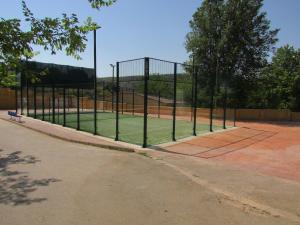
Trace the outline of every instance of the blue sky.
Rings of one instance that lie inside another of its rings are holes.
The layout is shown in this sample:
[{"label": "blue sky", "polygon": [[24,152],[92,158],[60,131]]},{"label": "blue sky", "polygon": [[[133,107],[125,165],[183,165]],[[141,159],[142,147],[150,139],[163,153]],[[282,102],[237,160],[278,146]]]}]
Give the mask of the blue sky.
[{"label": "blue sky", "polygon": [[[49,1],[43,0],[27,0],[26,2],[34,14],[38,17],[48,16],[53,17],[59,16],[63,13],[76,13],[82,21],[88,16],[92,16],[94,20],[102,26],[102,29],[98,31],[98,76],[104,76],[110,74],[111,70],[109,64],[117,61],[147,56],[182,62],[187,59],[187,54],[184,47],[185,36],[189,29],[188,23],[196,9],[201,5],[202,0],[118,0],[116,4],[108,8],[104,8],[99,12],[91,9],[88,4],[88,0],[53,0]],[[286,44],[290,44],[297,48],[300,48],[300,31],[299,27],[300,15],[300,0],[265,0],[264,11],[268,12],[268,17],[272,23],[272,27],[281,29],[277,46],[281,46]],[[40,54],[34,59],[39,61],[87,67],[93,67],[93,56],[92,35],[90,35],[88,47],[82,56],[82,60],[78,61],[66,56],[62,53],[53,56],[48,52],[40,51]],[[1,0],[0,17],[7,18],[22,18],[20,0]]]}]

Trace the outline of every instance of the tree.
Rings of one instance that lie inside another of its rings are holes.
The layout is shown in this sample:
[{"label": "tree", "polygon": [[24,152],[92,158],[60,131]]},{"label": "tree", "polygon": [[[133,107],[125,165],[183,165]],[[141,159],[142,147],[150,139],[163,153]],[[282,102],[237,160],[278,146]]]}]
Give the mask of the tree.
[{"label": "tree", "polygon": [[[30,29],[25,31],[21,29],[21,20],[16,18],[12,19],[8,19],[0,18],[0,86],[12,86],[15,82],[15,71],[21,69],[21,61],[31,59],[36,54],[33,50],[34,45],[42,46],[46,50],[50,50],[52,54],[56,54],[57,51],[65,50],[67,55],[80,59],[80,55],[86,48],[87,34],[92,31],[101,27],[89,17],[81,24],[76,14],[69,15],[63,14],[61,18],[52,18],[46,17],[42,19],[37,19],[27,6],[25,0],[21,0],[24,19],[29,25]],[[92,8],[99,10],[101,7],[113,4],[117,0],[88,0],[88,1]]]},{"label": "tree", "polygon": [[277,40],[276,36],[279,30],[278,29],[270,30],[270,23],[265,12],[260,12],[263,5],[263,0],[205,0],[197,10],[190,22],[191,32],[188,33],[186,39],[186,50],[194,56],[195,61],[200,67],[199,85],[206,89],[206,94],[211,90],[220,90],[221,83],[229,87],[233,92],[233,96],[239,106],[244,106],[247,101],[247,94],[251,89],[260,69],[266,65],[266,59],[270,51]]},{"label": "tree", "polygon": [[265,107],[273,108],[284,109],[300,110],[300,49],[295,49],[288,45],[286,45],[278,49],[272,59],[272,62],[262,71],[260,79],[262,83],[259,89],[260,95],[264,98],[266,103]]}]

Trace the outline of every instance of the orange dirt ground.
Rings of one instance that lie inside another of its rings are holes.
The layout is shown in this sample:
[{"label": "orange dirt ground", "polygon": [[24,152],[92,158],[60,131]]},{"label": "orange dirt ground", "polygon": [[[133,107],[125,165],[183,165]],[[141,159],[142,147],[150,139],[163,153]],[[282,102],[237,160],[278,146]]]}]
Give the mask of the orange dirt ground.
[{"label": "orange dirt ground", "polygon": [[239,128],[223,132],[197,138],[170,146],[164,148],[168,151],[191,156],[212,160],[216,160],[234,165],[251,169],[266,174],[296,181],[300,181],[300,123],[269,123],[247,122],[240,122],[236,124]]}]

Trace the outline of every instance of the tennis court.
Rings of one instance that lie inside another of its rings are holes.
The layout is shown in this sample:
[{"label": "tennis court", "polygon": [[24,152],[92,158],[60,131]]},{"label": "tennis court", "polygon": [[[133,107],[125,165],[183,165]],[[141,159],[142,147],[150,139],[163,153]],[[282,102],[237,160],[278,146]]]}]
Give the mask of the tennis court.
[{"label": "tennis court", "polygon": [[[122,141],[139,145],[142,145],[143,141],[143,127],[144,119],[143,115],[119,114],[119,140]],[[150,115],[148,118],[148,141],[149,145],[155,145],[172,141],[172,118],[156,118]],[[93,112],[81,112],[79,115],[79,126],[78,128],[77,113],[75,112],[66,113],[66,127],[77,129],[91,133],[94,131],[94,116]],[[116,114],[111,112],[97,112],[97,120],[98,134],[102,136],[114,139],[116,134]],[[176,138],[180,139],[192,136],[192,129],[193,123],[182,119],[176,121]],[[209,132],[210,128],[209,124],[199,122],[197,125],[197,134],[201,134]],[[55,113],[55,123],[58,124],[63,125],[63,113]],[[52,122],[52,114],[44,114],[44,121]],[[222,126],[214,125],[214,130],[222,129]],[[42,119],[42,114],[38,114],[36,119]]]},{"label": "tennis court", "polygon": [[[46,69],[49,71],[46,77],[41,75],[38,82],[33,82],[23,74],[20,78],[20,89],[16,91],[17,112],[20,107],[21,114],[46,121],[120,141],[140,145],[144,147],[175,141],[185,138],[235,126],[235,112],[232,108],[232,102],[227,95],[227,89],[220,84],[219,89],[221,94],[215,96],[211,86],[201,87],[197,79],[199,72],[197,66],[184,64],[146,57],[145,58],[116,62],[116,77],[105,76],[100,78],[95,77],[94,69],[32,62],[28,66],[39,75]],[[199,98],[198,94],[200,90],[207,92],[205,98]]]}]

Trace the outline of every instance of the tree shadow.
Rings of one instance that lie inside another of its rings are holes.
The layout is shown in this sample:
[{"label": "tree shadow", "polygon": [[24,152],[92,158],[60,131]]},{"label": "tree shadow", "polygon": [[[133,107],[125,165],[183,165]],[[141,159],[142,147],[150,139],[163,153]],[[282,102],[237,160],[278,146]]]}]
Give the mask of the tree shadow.
[{"label": "tree shadow", "polygon": [[[41,161],[35,157],[30,155],[22,156],[22,151],[17,151],[12,153],[4,155],[0,155],[0,204],[17,206],[22,205],[29,205],[35,203],[39,203],[48,199],[46,198],[33,198],[28,196],[35,191],[40,187],[44,187],[48,186],[52,183],[62,181],[56,178],[40,179],[31,179],[26,172],[16,171],[10,169],[9,167],[13,165],[24,165],[35,164]],[[3,152],[0,148],[0,153]]]}]

